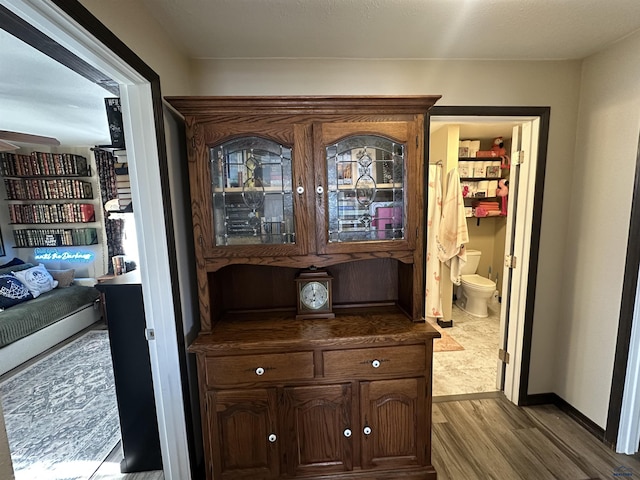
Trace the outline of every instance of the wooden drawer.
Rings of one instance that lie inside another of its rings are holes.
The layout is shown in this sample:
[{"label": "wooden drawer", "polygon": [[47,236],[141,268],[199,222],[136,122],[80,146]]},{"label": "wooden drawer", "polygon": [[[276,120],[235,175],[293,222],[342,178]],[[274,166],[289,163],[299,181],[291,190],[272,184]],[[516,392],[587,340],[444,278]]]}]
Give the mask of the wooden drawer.
[{"label": "wooden drawer", "polygon": [[313,352],[295,352],[293,353],[212,357],[206,357],[206,381],[208,386],[233,385],[247,383],[283,381],[310,379],[314,378]]},{"label": "wooden drawer", "polygon": [[366,378],[384,375],[424,374],[426,367],[426,353],[425,344],[417,345],[340,350],[323,352],[324,377]]}]

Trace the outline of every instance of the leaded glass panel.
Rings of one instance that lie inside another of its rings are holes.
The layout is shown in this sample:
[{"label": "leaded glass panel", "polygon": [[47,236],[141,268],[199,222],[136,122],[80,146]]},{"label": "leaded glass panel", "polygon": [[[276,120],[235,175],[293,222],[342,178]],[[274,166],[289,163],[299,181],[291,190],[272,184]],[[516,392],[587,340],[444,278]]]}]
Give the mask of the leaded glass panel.
[{"label": "leaded glass panel", "polygon": [[280,244],[295,243],[295,229],[292,184],[292,152],[291,148],[270,140],[255,136],[231,140],[210,149],[210,159],[214,212],[215,246],[262,244]]},{"label": "leaded glass panel", "polygon": [[384,137],[375,135],[354,135],[326,147],[328,197],[329,243],[381,240],[405,239],[404,224],[404,204],[403,189],[406,146]]}]

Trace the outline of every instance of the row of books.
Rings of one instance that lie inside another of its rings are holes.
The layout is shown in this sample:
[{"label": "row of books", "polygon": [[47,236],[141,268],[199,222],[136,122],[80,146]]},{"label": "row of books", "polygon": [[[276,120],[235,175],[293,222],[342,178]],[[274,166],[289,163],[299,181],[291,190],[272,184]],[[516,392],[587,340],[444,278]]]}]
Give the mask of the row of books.
[{"label": "row of books", "polygon": [[94,205],[90,204],[70,203],[62,203],[60,204],[36,204],[32,205],[10,204],[9,207],[10,221],[14,224],[38,224],[61,223],[83,223],[95,221],[95,212]]},{"label": "row of books", "polygon": [[92,245],[98,243],[97,228],[82,228],[80,229],[30,229],[14,230],[13,233],[16,247],[46,247],[71,246]]},{"label": "row of books", "polygon": [[4,152],[0,152],[0,170],[3,176],[91,176],[90,164],[85,157],[78,155],[66,153],[57,153],[33,152],[29,155]]},{"label": "row of books", "polygon": [[75,179],[5,179],[5,186],[9,200],[36,200],[59,199],[93,199],[92,183]]}]

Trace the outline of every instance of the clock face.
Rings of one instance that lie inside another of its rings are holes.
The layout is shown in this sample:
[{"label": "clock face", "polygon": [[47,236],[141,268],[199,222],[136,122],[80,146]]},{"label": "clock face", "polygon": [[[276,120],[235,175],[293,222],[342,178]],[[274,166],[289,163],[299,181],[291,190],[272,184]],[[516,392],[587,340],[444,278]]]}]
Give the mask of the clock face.
[{"label": "clock face", "polygon": [[307,308],[313,310],[317,310],[323,307],[327,303],[329,294],[326,284],[317,281],[313,281],[305,284],[302,288],[300,294],[300,302]]}]

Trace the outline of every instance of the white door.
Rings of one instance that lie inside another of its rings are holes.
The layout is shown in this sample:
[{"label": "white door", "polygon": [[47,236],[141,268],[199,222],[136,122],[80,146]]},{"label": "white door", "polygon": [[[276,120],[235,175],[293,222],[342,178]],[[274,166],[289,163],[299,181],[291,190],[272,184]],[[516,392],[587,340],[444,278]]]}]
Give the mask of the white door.
[{"label": "white door", "polygon": [[500,327],[500,344],[502,349],[506,351],[509,358],[506,364],[498,359],[497,380],[497,387],[504,390],[505,396],[517,405],[519,397],[522,354],[524,334],[524,323],[527,294],[531,233],[533,213],[540,119],[536,118],[513,127],[510,176],[509,177],[505,255],[514,258],[515,266],[509,266],[506,257],[503,275],[503,301],[501,306]]}]

